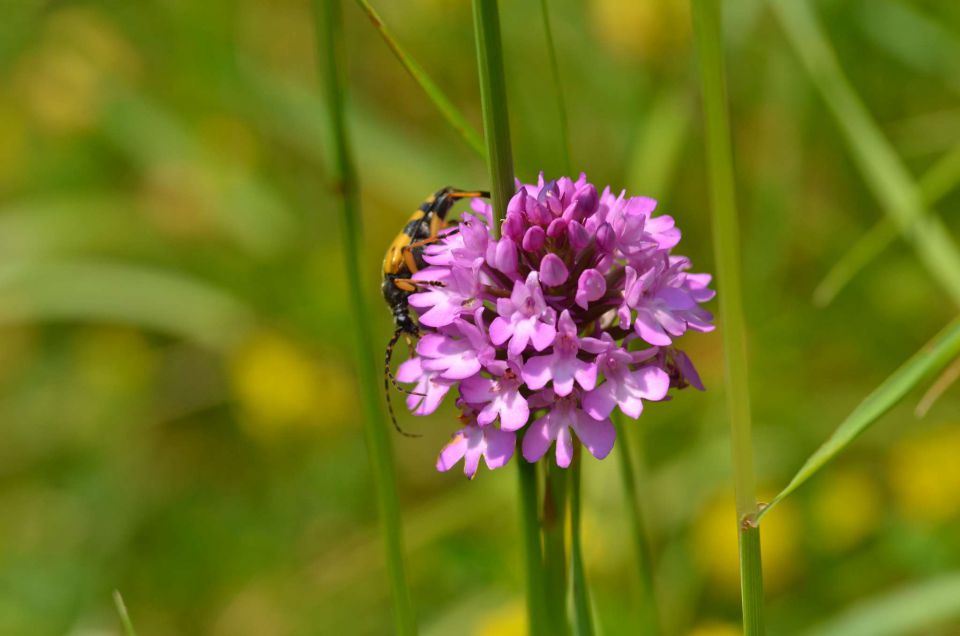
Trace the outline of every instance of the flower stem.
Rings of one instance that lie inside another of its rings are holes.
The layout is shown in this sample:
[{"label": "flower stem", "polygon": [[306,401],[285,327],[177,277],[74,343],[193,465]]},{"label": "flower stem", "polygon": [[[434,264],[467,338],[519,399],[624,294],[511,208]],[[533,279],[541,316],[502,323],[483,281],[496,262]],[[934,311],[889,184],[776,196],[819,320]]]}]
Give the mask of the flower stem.
[{"label": "flower stem", "polygon": [[622,482],[626,507],[629,513],[633,532],[634,546],[641,586],[640,606],[642,626],[641,633],[653,635],[660,633],[658,610],[656,600],[651,553],[647,537],[645,524],[637,489],[637,479],[630,453],[630,447],[627,436],[627,429],[623,425],[623,416],[618,412],[615,417],[619,450]]},{"label": "flower stem", "polygon": [[405,575],[399,505],[391,443],[384,421],[374,352],[372,348],[371,323],[363,288],[359,262],[361,229],[360,224],[359,187],[350,149],[345,115],[346,69],[340,0],[313,0],[313,11],[317,32],[318,55],[327,106],[332,144],[332,167],[335,191],[339,193],[342,222],[341,234],[346,274],[353,284],[349,285],[354,316],[355,333],[364,417],[364,430],[372,478],[374,486],[386,556],[386,563],[394,609],[395,633],[405,636],[414,635],[417,631]]},{"label": "flower stem", "polygon": [[551,623],[549,633],[561,635],[570,633],[565,611],[567,595],[567,563],[565,539],[568,491],[568,472],[551,462],[547,464],[543,503],[542,527],[544,560],[544,572],[546,579],[547,605],[551,610],[547,616]]},{"label": "flower stem", "polygon": [[525,461],[522,457],[517,459],[518,475],[519,497],[527,589],[526,596],[529,633],[533,636],[549,635],[546,619],[546,602],[544,573],[541,555],[541,537],[538,513],[538,502],[536,465]]},{"label": "flower stem", "polygon": [[711,205],[720,302],[720,320],[724,343],[728,414],[730,420],[737,518],[740,539],[741,589],[745,636],[764,634],[762,610],[762,581],[759,534],[755,528],[756,505],[751,432],[751,417],[740,271],[739,241],[733,172],[733,162],[726,95],[720,5],[719,0],[694,0],[692,5],[704,107],[708,171],[711,189]]},{"label": "flower stem", "polygon": [[541,0],[542,15],[553,84],[558,111],[559,121],[559,136],[561,147],[562,167],[564,174],[573,178],[571,159],[571,150],[567,109],[563,92],[558,60],[552,30],[548,5],[548,0]]},{"label": "flower stem", "polygon": [[490,233],[499,238],[500,226],[505,216],[508,201],[515,191],[512,155],[498,6],[498,0],[473,0],[473,7],[484,130],[491,183],[491,191],[494,215],[494,223]]},{"label": "flower stem", "polygon": [[583,563],[580,527],[581,513],[581,457],[580,446],[576,443],[574,460],[571,466],[570,500],[571,518],[571,571],[575,634],[579,636],[593,636],[594,631],[589,597]]}]

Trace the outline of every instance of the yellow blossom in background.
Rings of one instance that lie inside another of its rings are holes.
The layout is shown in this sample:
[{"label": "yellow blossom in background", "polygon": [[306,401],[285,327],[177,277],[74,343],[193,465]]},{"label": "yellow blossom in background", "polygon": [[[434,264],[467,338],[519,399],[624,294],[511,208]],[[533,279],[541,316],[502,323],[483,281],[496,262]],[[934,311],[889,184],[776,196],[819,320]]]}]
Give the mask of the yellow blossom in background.
[{"label": "yellow blossom in background", "polygon": [[[732,495],[715,499],[706,505],[694,523],[691,535],[692,549],[695,560],[712,585],[732,598],[739,595],[739,563],[736,518]],[[775,591],[782,588],[793,579],[799,568],[799,554],[800,518],[793,503],[785,500],[761,523],[761,542],[763,562],[764,584],[768,590]]]},{"label": "yellow blossom in background", "polygon": [[263,437],[298,429],[331,426],[350,417],[356,397],[352,381],[341,366],[317,359],[294,342],[278,334],[264,331],[256,334],[235,353],[230,362],[230,374],[233,390],[241,410],[242,420],[252,434]]},{"label": "yellow blossom in background", "polygon": [[960,425],[956,424],[928,430],[898,442],[888,453],[887,474],[895,505],[902,518],[932,524],[942,523],[957,516],[960,510]]},{"label": "yellow blossom in background", "polygon": [[737,625],[729,623],[710,622],[699,625],[689,632],[687,636],[742,636],[742,629]]},{"label": "yellow blossom in background", "polygon": [[688,3],[674,0],[592,0],[589,5],[596,40],[610,49],[612,53],[627,58],[638,58],[642,61],[648,61],[672,59],[677,51],[686,46],[690,38],[690,19]]},{"label": "yellow blossom in background", "polygon": [[473,630],[473,636],[527,636],[526,606],[522,603],[517,602],[508,604],[484,613],[484,617]]},{"label": "yellow blossom in background", "polygon": [[874,531],[882,515],[882,498],[874,479],[863,465],[840,466],[827,472],[812,494],[810,510],[812,521],[817,531],[817,544],[828,550],[840,551],[853,547]]},{"label": "yellow blossom in background", "polygon": [[88,129],[96,122],[104,95],[110,83],[133,76],[140,65],[135,51],[112,26],[106,18],[92,9],[72,7],[52,13],[47,19],[37,45],[20,59],[13,78],[15,92],[33,121],[42,129],[54,133],[70,133]]}]

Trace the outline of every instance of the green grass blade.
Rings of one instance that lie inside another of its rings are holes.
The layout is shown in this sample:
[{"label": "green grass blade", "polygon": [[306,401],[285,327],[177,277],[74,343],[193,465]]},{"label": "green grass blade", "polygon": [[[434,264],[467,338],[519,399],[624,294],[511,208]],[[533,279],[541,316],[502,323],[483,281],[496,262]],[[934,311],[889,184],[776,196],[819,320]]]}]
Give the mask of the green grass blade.
[{"label": "green grass blade", "polygon": [[541,10],[551,71],[553,86],[558,110],[559,122],[559,138],[561,146],[561,154],[563,162],[563,169],[566,175],[573,179],[571,157],[571,149],[568,116],[566,104],[563,92],[559,64],[554,41],[548,5],[548,0],[541,0]]},{"label": "green grass blade", "polygon": [[515,191],[512,153],[500,27],[498,0],[473,0],[474,22],[485,138],[491,182],[491,195],[495,220],[492,234],[499,236],[500,226],[505,216],[507,204]]},{"label": "green grass blade", "polygon": [[595,632],[593,622],[591,606],[583,561],[581,535],[581,476],[582,454],[578,445],[575,458],[570,470],[571,546],[571,577],[573,604],[574,626],[574,635],[579,636],[593,636]]},{"label": "green grass blade", "polygon": [[726,92],[720,0],[694,0],[692,7],[705,117],[707,165],[710,187],[714,243],[717,266],[721,332],[723,336],[728,413],[730,424],[738,530],[740,548],[741,595],[744,633],[748,636],[764,635],[762,580],[759,551],[760,539],[753,522],[757,511],[751,431],[751,411],[747,369],[746,330],[742,304],[742,289],[738,223],[733,171],[733,159]]},{"label": "green grass blade", "polygon": [[113,595],[114,603],[126,636],[136,636],[136,632],[133,625],[125,603],[119,590],[114,590]]},{"label": "green grass blade", "polygon": [[[815,289],[813,297],[816,304],[823,306],[830,304],[849,282],[863,269],[884,251],[900,235],[897,227],[890,217],[882,217],[861,239],[857,241],[829,271],[822,281]],[[960,181],[960,144],[943,156],[920,180],[918,186],[927,205],[932,206],[955,188]]]},{"label": "green grass blade", "polygon": [[430,100],[447,121],[458,133],[469,147],[475,151],[483,159],[486,155],[486,149],[480,134],[430,77],[423,68],[397,41],[386,27],[382,19],[367,0],[355,0],[359,5],[395,56],[408,73],[418,84]]},{"label": "green grass blade", "polygon": [[894,406],[911,390],[923,380],[943,368],[960,354],[960,317],[946,327],[864,399],[840,425],[827,441],[808,459],[789,483],[758,516],[762,518],[778,503],[804,483],[829,461],[848,446],[871,425]]},{"label": "green grass blade", "polygon": [[654,582],[652,556],[647,537],[647,530],[637,488],[637,478],[632,459],[627,429],[623,424],[623,415],[618,411],[614,416],[614,422],[617,428],[618,452],[620,456],[621,480],[623,486],[624,502],[630,518],[635,554],[641,587],[640,609],[641,617],[641,633],[655,635],[660,633],[659,614],[656,599],[656,592]]},{"label": "green grass blade", "polygon": [[355,316],[354,328],[366,443],[377,503],[386,558],[387,573],[394,607],[395,633],[405,636],[416,634],[417,630],[405,574],[401,523],[391,439],[381,404],[380,379],[375,359],[370,316],[363,290],[360,261],[361,241],[359,187],[348,138],[345,108],[346,88],[346,65],[340,0],[314,0],[312,5],[317,31],[318,55],[327,106],[332,146],[332,171],[335,191],[340,194],[339,201],[342,220],[341,236],[347,278],[354,283],[350,285],[351,301]]},{"label": "green grass blade", "polygon": [[902,0],[861,0],[857,4],[857,18],[855,22],[875,45],[912,70],[938,78],[947,87],[956,93],[960,93],[960,40],[950,28],[911,4]]},{"label": "green grass blade", "polygon": [[901,636],[940,633],[937,628],[947,628],[960,620],[960,572],[953,572],[930,580],[908,585],[857,604],[831,619],[804,632],[804,636]]},{"label": "green grass blade", "polygon": [[228,351],[240,341],[256,323],[253,311],[228,293],[192,278],[163,270],[84,259],[64,259],[53,261],[5,265],[0,268],[0,325],[27,323],[38,321],[88,321],[124,324],[157,331],[190,341],[217,351]]},{"label": "green grass blade", "polygon": [[960,252],[941,220],[929,214],[921,192],[889,142],[883,135],[844,74],[810,4],[794,0],[769,0],[789,39],[836,120],[856,164],[886,213],[912,245],[920,260],[956,304],[960,305]]}]

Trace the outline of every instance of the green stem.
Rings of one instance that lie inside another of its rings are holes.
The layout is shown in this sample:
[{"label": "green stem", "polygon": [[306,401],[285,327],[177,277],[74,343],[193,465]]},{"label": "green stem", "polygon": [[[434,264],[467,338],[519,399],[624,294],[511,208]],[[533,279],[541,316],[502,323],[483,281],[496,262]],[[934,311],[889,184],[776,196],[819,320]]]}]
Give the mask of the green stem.
[{"label": "green stem", "polygon": [[[547,620],[546,592],[541,554],[541,537],[538,513],[537,479],[536,464],[526,462],[521,456],[516,459],[518,466],[518,483],[524,558],[526,574],[526,596],[529,633],[533,636],[548,635]],[[519,443],[517,453],[519,454]]]},{"label": "green stem", "polygon": [[579,444],[576,444],[574,460],[571,466],[570,502],[571,516],[571,574],[575,632],[576,636],[593,636],[594,630],[587,584],[583,563],[580,526],[581,514],[581,454]]},{"label": "green stem", "polygon": [[646,526],[639,498],[636,473],[630,454],[630,446],[627,436],[627,430],[623,423],[623,416],[618,412],[615,417],[620,458],[621,474],[625,503],[631,522],[635,553],[641,585],[640,605],[642,626],[641,633],[651,635],[660,633],[659,620],[654,581],[651,552],[647,538]]},{"label": "green stem", "polygon": [[567,110],[562,88],[561,78],[549,13],[548,0],[541,0],[542,15],[553,84],[558,111],[559,121],[559,133],[564,173],[572,178],[571,148],[569,134],[569,127]]},{"label": "green stem", "polygon": [[744,628],[745,634],[763,634],[763,582],[761,562],[760,535],[760,529],[758,525],[743,522],[739,531],[740,573],[742,584],[742,608],[744,619]]},{"label": "green stem", "polygon": [[728,414],[730,422],[737,518],[740,535],[741,588],[745,636],[764,634],[762,614],[762,574],[759,567],[759,534],[752,531],[757,510],[755,492],[745,329],[740,272],[739,239],[733,172],[733,161],[725,82],[724,57],[719,0],[694,0],[692,5],[704,105],[707,159],[711,193],[711,207],[720,304],[720,322],[724,343]]},{"label": "green stem", "polygon": [[364,411],[364,432],[384,543],[387,571],[393,602],[396,633],[404,636],[416,634],[416,626],[404,570],[400,513],[391,442],[384,421],[371,335],[371,322],[363,290],[360,262],[360,214],[358,181],[350,150],[345,113],[346,83],[346,65],[340,0],[314,0],[313,8],[318,38],[318,54],[329,118],[329,125],[332,138],[332,166],[335,190],[340,194],[343,251],[347,278],[355,283],[349,286],[353,311],[360,383],[362,397],[360,401]]},{"label": "green stem", "polygon": [[543,536],[544,572],[546,579],[547,607],[552,609],[547,615],[550,622],[550,633],[560,635],[569,633],[569,627],[564,609],[566,605],[567,577],[567,564],[565,540],[568,488],[568,472],[550,461],[546,466],[546,476],[541,524]]},{"label": "green stem", "polygon": [[484,131],[491,182],[491,191],[495,222],[491,233],[499,238],[500,226],[504,218],[508,201],[515,191],[503,56],[497,0],[473,0],[473,7]]}]

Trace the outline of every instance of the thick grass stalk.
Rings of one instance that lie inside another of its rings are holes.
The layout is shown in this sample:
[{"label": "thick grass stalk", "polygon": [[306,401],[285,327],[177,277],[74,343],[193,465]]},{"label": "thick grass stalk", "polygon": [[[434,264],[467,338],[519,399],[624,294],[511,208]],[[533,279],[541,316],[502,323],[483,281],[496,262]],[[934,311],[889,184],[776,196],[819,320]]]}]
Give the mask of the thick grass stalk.
[{"label": "thick grass stalk", "polygon": [[[542,547],[538,513],[538,494],[536,465],[525,461],[522,457],[517,457],[519,500],[524,561],[526,576],[526,597],[528,629],[531,636],[545,636],[551,632],[548,627],[546,585],[541,551]],[[516,454],[520,454],[519,443]]]},{"label": "thick grass stalk", "polygon": [[499,238],[500,226],[505,216],[507,204],[515,191],[513,166],[505,78],[498,6],[498,0],[473,0],[473,8],[484,130],[491,183],[491,194],[495,222],[491,232]]},{"label": "thick grass stalk", "polygon": [[571,574],[574,622],[574,632],[576,636],[591,636],[595,633],[585,572],[583,562],[581,532],[581,476],[582,454],[578,443],[575,448],[575,457],[570,469],[570,485],[571,537]]},{"label": "thick grass stalk", "polygon": [[541,519],[543,539],[543,550],[544,572],[546,578],[547,606],[553,610],[548,612],[547,617],[550,622],[550,633],[559,636],[570,633],[566,612],[560,610],[566,607],[567,589],[567,568],[566,529],[568,494],[568,471],[552,463],[547,463],[545,472],[546,476],[543,501],[543,513]]},{"label": "thick grass stalk", "polygon": [[[473,0],[473,9],[479,78],[494,220],[490,233],[499,238],[501,224],[505,216],[508,201],[515,191],[503,56],[497,0]],[[538,509],[538,498],[536,466],[523,460],[518,446],[519,499],[527,590],[527,608],[529,631],[534,636],[548,633],[545,579],[541,552],[542,548]]]},{"label": "thick grass stalk", "polygon": [[746,331],[742,305],[738,219],[736,208],[731,141],[725,83],[724,54],[719,0],[693,0],[693,14],[705,116],[707,165],[710,184],[714,245],[717,265],[721,331],[724,343],[728,414],[730,420],[737,519],[740,540],[741,588],[745,636],[764,634],[762,585],[759,532],[755,528],[757,510],[751,432],[751,414],[747,368]]},{"label": "thick grass stalk", "polygon": [[541,10],[549,59],[551,68],[551,72],[558,112],[559,122],[559,133],[561,149],[562,167],[564,174],[572,177],[571,149],[567,109],[563,91],[558,58],[554,41],[548,5],[548,0],[541,0]]},{"label": "thick grass stalk", "polygon": [[482,137],[466,118],[420,65],[398,42],[387,28],[379,15],[367,0],[355,0],[370,20],[394,55],[409,74],[420,86],[428,98],[447,121],[463,139],[467,145],[482,157],[486,156],[486,150]]},{"label": "thick grass stalk", "polygon": [[623,424],[623,415],[618,412],[613,416],[617,429],[618,450],[620,457],[620,470],[623,487],[625,505],[629,514],[634,544],[634,549],[641,586],[640,606],[641,616],[641,633],[651,635],[660,634],[659,616],[653,573],[652,555],[647,538],[647,532],[637,486],[638,477],[631,458],[630,446],[626,428]]},{"label": "thick grass stalk", "polygon": [[327,105],[332,146],[331,165],[335,189],[338,193],[342,223],[341,235],[346,275],[353,282],[349,286],[354,317],[353,323],[356,341],[366,444],[385,548],[387,572],[393,603],[396,634],[404,636],[416,634],[416,626],[405,575],[400,514],[391,441],[382,410],[378,371],[375,362],[370,316],[363,290],[360,262],[360,214],[358,181],[350,150],[345,112],[346,82],[346,68],[340,0],[313,0],[313,9],[317,32],[319,62]]}]

